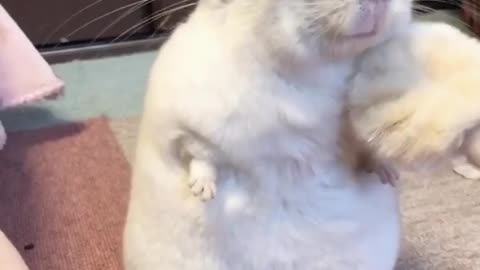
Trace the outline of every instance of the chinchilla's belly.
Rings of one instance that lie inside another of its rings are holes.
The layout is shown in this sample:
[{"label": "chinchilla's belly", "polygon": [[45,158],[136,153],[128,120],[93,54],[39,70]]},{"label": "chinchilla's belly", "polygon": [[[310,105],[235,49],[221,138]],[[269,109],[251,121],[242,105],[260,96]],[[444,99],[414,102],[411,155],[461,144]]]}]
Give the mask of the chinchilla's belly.
[{"label": "chinchilla's belly", "polygon": [[[133,193],[125,235],[125,263],[128,270],[141,269],[202,270],[296,270],[301,269],[324,270],[391,270],[397,257],[399,237],[398,213],[395,193],[392,188],[382,184],[376,179],[366,179],[364,185],[355,184],[338,187],[327,186],[314,181],[293,182],[283,184],[265,174],[262,182],[258,180],[227,178],[219,183],[217,195],[213,200],[205,203],[186,193],[164,192],[160,189],[147,196]],[[326,177],[340,177],[342,174],[333,174],[330,168],[319,175]],[[158,199],[148,201],[148,197]]]},{"label": "chinchilla's belly", "polygon": [[[283,269],[288,270],[308,269],[319,270],[383,270],[393,266],[397,254],[399,233],[396,197],[391,188],[381,184],[377,179],[373,179],[370,186],[366,185],[361,187],[355,185],[339,188],[327,187],[323,184],[301,183],[285,185],[279,184],[274,188],[269,186],[267,178],[263,180],[268,183],[258,185],[250,190],[231,181],[220,187],[219,195],[210,204],[207,208],[206,230],[209,244],[228,270],[242,270],[246,269],[263,270]],[[384,259],[377,260],[379,245],[384,253]],[[340,177],[345,175],[324,172],[330,177]]]}]

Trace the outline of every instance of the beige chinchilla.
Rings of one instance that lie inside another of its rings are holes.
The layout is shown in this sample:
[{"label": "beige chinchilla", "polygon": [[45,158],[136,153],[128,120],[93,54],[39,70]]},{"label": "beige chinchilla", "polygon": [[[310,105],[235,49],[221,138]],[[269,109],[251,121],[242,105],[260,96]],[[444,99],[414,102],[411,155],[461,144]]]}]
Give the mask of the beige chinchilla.
[{"label": "beige chinchilla", "polygon": [[342,147],[339,142],[349,79],[355,70],[355,61],[364,51],[385,41],[409,26],[411,13],[411,2],[403,0],[200,0],[198,6],[185,23],[179,25],[161,49],[151,71],[133,171],[131,196],[124,238],[124,263],[128,270],[393,270],[398,255],[400,239],[400,224],[396,190],[392,186],[383,184],[375,174],[357,173],[341,155]]}]

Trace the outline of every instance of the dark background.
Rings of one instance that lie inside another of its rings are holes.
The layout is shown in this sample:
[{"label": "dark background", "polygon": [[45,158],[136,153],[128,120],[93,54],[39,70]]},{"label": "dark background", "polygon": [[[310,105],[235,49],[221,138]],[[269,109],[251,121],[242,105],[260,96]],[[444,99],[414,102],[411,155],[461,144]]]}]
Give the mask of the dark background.
[{"label": "dark background", "polygon": [[[135,33],[131,35],[129,39],[137,39],[146,38],[158,33],[165,32],[185,17],[191,9],[176,12],[169,16],[164,16],[160,19],[148,22],[142,25],[143,22],[170,5],[175,4],[179,5],[182,1],[178,0],[156,0],[152,1],[136,0],[2,0],[1,3],[37,47],[41,48],[58,47],[62,45],[67,45],[83,43],[88,44],[95,42],[110,41],[116,38],[120,41],[125,39],[129,34],[120,35],[136,25],[142,26]],[[192,0],[186,3],[195,3]],[[109,27],[114,21],[118,21]],[[126,15],[127,11],[131,13]]]},{"label": "dark background", "polygon": [[[167,10],[186,4],[196,3],[197,0],[0,0],[2,4],[48,61],[53,62],[67,61],[79,58],[93,58],[124,53],[157,48],[175,25],[184,20],[194,7],[188,8],[165,15],[155,20],[150,19],[155,15]],[[440,1],[436,0],[416,2],[434,9],[460,9],[460,3],[455,0]],[[135,41],[126,45],[130,41]]]}]

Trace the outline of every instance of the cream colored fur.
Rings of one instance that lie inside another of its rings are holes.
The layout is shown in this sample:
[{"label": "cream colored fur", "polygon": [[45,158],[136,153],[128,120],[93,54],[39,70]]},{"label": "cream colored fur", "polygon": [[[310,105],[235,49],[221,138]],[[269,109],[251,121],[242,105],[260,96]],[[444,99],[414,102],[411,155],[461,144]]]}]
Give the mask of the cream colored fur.
[{"label": "cream colored fur", "polygon": [[[160,51],[151,73],[140,131],[132,180],[132,188],[124,239],[126,270],[392,270],[398,254],[400,238],[400,226],[396,192],[391,186],[380,183],[378,176],[365,173],[358,175],[339,156],[339,128],[348,88],[346,84],[352,73],[354,60],[365,50],[393,36],[408,25],[410,18],[410,2],[402,0],[381,1],[239,0],[202,0],[187,22],[178,27]],[[372,35],[349,37],[373,26],[372,19],[377,26]],[[386,8],[380,19],[372,9],[385,4]]]},{"label": "cream colored fur", "polygon": [[403,37],[392,40],[385,46],[377,50],[372,50],[364,55],[359,65],[360,71],[354,79],[350,99],[356,129],[367,142],[384,158],[393,158],[410,165],[417,161],[449,155],[458,147],[458,139],[462,137],[465,131],[475,126],[480,119],[480,43],[451,26],[442,23],[416,22]]}]

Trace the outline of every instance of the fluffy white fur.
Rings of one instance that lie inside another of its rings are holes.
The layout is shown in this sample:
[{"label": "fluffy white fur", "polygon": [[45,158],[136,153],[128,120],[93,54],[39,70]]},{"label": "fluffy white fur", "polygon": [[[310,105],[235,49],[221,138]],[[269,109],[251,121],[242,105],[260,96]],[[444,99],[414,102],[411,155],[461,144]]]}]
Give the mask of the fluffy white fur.
[{"label": "fluffy white fur", "polygon": [[[338,135],[347,82],[358,54],[394,35],[410,21],[410,3],[402,0],[389,0],[387,10],[374,35],[349,37],[370,28],[375,2],[354,0],[340,1],[278,0],[203,0],[185,24],[179,26],[161,50],[152,70],[140,132],[133,175],[131,197],[125,233],[125,265],[127,270],[392,270],[398,254],[400,231],[396,193],[392,187],[382,184],[376,176],[368,174],[358,175],[339,156]],[[366,18],[365,25],[351,24],[358,16]]]},{"label": "fluffy white fur", "polygon": [[[359,133],[377,152],[382,158],[393,158],[410,165],[419,161],[425,161],[454,153],[462,143],[461,139],[466,131],[476,126],[480,119],[480,43],[451,26],[441,23],[418,22],[413,24],[403,35],[391,40],[385,45],[367,52],[360,62],[360,72],[354,77],[350,100],[354,118],[354,126]],[[479,155],[477,143],[471,141],[479,136],[469,136],[465,142],[466,148],[464,153],[468,156]],[[471,166],[463,162],[456,165],[473,179],[475,172]]]}]

